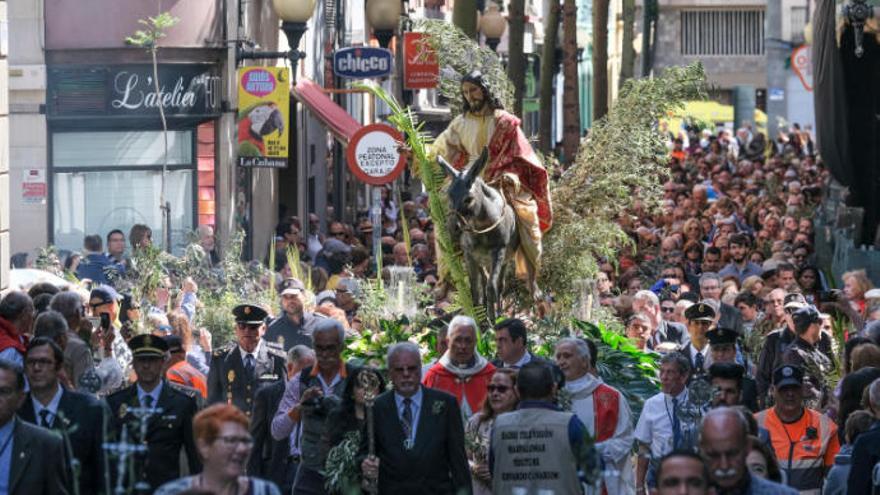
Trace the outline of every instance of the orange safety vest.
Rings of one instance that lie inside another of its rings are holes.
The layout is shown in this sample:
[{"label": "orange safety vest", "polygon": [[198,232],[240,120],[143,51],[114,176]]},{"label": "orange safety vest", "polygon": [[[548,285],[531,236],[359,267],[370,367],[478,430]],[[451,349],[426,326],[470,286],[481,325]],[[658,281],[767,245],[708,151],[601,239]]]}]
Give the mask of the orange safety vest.
[{"label": "orange safety vest", "polygon": [[773,407],[755,414],[759,429],[764,428],[769,433],[769,441],[775,453],[781,468],[786,473],[787,485],[799,490],[802,495],[819,494],[827,471],[833,464],[840,447],[837,435],[837,427],[830,418],[812,409],[805,409],[803,418],[794,423],[783,423]]},{"label": "orange safety vest", "polygon": [[199,391],[203,398],[207,399],[207,387],[205,375],[184,360],[175,364],[168,369],[166,373],[166,377],[169,381],[189,387]]}]

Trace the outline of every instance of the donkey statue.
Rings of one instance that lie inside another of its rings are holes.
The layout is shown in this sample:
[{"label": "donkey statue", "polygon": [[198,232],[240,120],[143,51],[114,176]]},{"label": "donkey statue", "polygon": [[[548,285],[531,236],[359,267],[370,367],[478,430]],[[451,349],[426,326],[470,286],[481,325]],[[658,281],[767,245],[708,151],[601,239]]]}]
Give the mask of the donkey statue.
[{"label": "donkey statue", "polygon": [[437,160],[443,169],[452,179],[447,191],[452,213],[447,223],[452,239],[458,239],[468,273],[474,303],[485,307],[492,322],[501,311],[501,297],[503,290],[504,270],[519,246],[519,238],[516,223],[516,213],[498,190],[486,184],[480,175],[488,160],[488,149],[484,148],[479,158],[466,170],[460,172],[450,165],[443,157],[438,155]]}]

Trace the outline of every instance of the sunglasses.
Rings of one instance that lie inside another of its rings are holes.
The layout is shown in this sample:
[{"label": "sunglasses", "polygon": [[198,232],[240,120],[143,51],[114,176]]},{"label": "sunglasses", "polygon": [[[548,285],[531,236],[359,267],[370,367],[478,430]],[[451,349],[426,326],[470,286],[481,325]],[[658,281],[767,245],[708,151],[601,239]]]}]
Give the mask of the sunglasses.
[{"label": "sunglasses", "polygon": [[330,235],[334,237],[342,237],[346,234],[343,232],[330,232]]},{"label": "sunglasses", "polygon": [[500,385],[488,385],[487,388],[488,392],[493,392],[506,393],[510,388],[511,387]]},{"label": "sunglasses", "polygon": [[661,311],[665,313],[674,313],[675,308],[673,307],[661,307]]}]

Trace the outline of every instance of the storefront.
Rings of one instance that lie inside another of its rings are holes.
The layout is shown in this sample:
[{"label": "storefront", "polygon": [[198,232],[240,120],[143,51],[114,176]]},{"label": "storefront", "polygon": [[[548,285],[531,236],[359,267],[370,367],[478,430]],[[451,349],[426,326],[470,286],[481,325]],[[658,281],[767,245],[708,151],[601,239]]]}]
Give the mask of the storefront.
[{"label": "storefront", "polygon": [[[80,250],[85,235],[96,234],[104,237],[115,228],[127,233],[133,224],[145,224],[152,229],[154,242],[162,242],[166,223],[161,205],[162,189],[168,208],[172,251],[179,251],[198,224],[215,225],[215,169],[216,165],[215,122],[221,111],[221,83],[217,66],[209,64],[161,64],[158,71],[159,91],[155,90],[152,66],[147,64],[123,64],[119,65],[49,65],[47,72],[48,174],[48,207],[49,240],[60,249]],[[169,132],[163,134],[159,108],[164,109]]]}]

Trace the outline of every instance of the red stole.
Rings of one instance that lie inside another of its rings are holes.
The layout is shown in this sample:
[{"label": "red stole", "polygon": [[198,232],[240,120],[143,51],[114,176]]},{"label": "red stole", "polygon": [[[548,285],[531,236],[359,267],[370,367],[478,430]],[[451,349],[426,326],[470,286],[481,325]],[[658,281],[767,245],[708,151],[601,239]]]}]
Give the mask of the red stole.
[{"label": "red stole", "polygon": [[4,350],[11,347],[14,348],[23,355],[25,354],[27,339],[26,337],[20,338],[17,329],[13,323],[4,318],[0,318],[0,350]]},{"label": "red stole", "polygon": [[594,392],[593,402],[594,408],[594,429],[597,442],[605,441],[613,436],[617,426],[619,409],[619,399],[618,392],[603,383],[598,386]]}]

